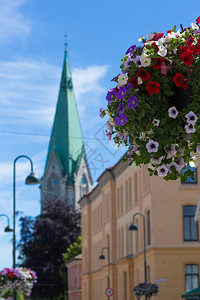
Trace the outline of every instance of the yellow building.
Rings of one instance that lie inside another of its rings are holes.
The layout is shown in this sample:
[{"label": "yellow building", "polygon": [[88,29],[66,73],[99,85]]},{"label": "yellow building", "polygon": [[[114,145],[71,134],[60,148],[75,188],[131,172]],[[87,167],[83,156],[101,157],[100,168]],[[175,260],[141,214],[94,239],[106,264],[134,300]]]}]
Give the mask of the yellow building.
[{"label": "yellow building", "polygon": [[[196,181],[188,183],[181,184],[180,180],[167,182],[156,176],[149,177],[146,166],[140,169],[129,166],[119,161],[115,166],[105,170],[98,180],[98,185],[89,193],[82,197],[80,201],[82,220],[82,300],[127,300],[136,299],[132,292],[133,286],[144,281],[144,228],[146,243],[146,267],[147,281],[159,284],[159,293],[151,299],[164,300],[179,300],[185,291],[198,287],[199,283],[200,255],[199,230],[198,223],[193,220],[200,192],[200,174],[196,172]],[[114,290],[114,294],[109,298],[105,295],[105,291],[108,286],[108,274],[110,279],[110,287]],[[133,215],[138,212],[144,214],[134,216],[134,222],[139,226],[137,231],[128,230],[133,221]],[[105,260],[98,259],[101,254],[105,255]],[[145,227],[143,222],[145,219]]]}]

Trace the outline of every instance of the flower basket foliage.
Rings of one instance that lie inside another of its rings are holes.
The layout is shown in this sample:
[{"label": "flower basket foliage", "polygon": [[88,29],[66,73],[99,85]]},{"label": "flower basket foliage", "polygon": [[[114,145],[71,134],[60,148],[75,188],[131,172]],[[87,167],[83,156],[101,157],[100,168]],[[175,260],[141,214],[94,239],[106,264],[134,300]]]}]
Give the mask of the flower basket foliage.
[{"label": "flower basket foliage", "polygon": [[121,73],[112,79],[117,85],[108,91],[106,98],[108,102],[105,110],[101,109],[101,117],[108,115],[109,117],[106,133],[109,138],[113,137],[115,143],[119,145],[124,144],[129,148],[125,159],[137,166],[144,164],[148,164],[149,175],[159,175],[166,180],[175,180],[180,177],[184,183],[188,177],[195,177],[191,170],[180,172],[186,167],[187,163],[192,162],[197,165],[198,161],[197,157],[200,152],[200,16],[195,23],[191,23],[191,27],[183,28],[176,30],[176,27],[167,31],[166,36],[162,33],[150,33],[138,39],[143,43],[142,46],[133,45],[126,52],[121,65]]},{"label": "flower basket foliage", "polygon": [[150,297],[157,294],[159,290],[158,291],[158,286],[157,284],[144,282],[145,283],[140,283],[133,288],[133,292],[135,296],[136,296],[139,300],[141,296],[145,296]]},{"label": "flower basket foliage", "polygon": [[12,296],[14,290],[17,294],[17,299],[24,299],[23,296],[27,297],[30,296],[33,286],[37,281],[37,277],[35,271],[25,268],[4,268],[4,269],[0,271],[0,295],[5,296]]}]

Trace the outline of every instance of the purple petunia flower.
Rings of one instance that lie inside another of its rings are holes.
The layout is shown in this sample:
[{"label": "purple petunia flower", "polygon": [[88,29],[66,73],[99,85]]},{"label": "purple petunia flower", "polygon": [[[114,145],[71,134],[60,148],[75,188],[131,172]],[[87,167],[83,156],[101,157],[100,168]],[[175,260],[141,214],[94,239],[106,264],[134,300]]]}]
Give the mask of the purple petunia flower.
[{"label": "purple petunia flower", "polygon": [[103,111],[104,111],[102,107],[100,110],[100,117],[103,118],[104,116]]},{"label": "purple petunia flower", "polygon": [[110,131],[106,130],[106,136],[107,136],[110,141],[111,139],[112,133]]},{"label": "purple petunia flower", "polygon": [[172,171],[174,167],[176,171],[179,171],[179,167],[176,162],[171,162],[171,163],[167,165],[168,169],[171,174]]},{"label": "purple petunia flower", "polygon": [[128,69],[130,65],[133,60],[130,56],[124,61],[124,70]]},{"label": "purple petunia flower", "polygon": [[185,163],[183,158],[178,158],[180,159],[176,160],[177,168],[178,171],[182,171],[180,170],[185,167]]},{"label": "purple petunia flower", "polygon": [[118,111],[119,115],[121,113],[125,113],[123,112],[127,109],[126,108],[123,102],[120,102],[120,103],[118,107]]},{"label": "purple petunia flower", "polygon": [[130,89],[134,87],[133,86],[131,83],[128,83],[125,87],[127,95],[128,94],[130,94]]},{"label": "purple petunia flower", "polygon": [[114,89],[112,89],[108,90],[108,92],[106,98],[108,100],[108,104],[110,104],[115,96],[115,92]]},{"label": "purple petunia flower", "polygon": [[163,165],[157,168],[158,176],[159,176],[163,177],[167,175],[168,171],[169,171],[166,165]]},{"label": "purple petunia flower", "polygon": [[141,61],[140,60],[140,56],[138,56],[134,58],[133,61],[138,67],[142,67]]},{"label": "purple petunia flower", "polygon": [[159,143],[152,140],[150,140],[146,145],[146,147],[149,153],[155,152],[154,153],[158,151]]},{"label": "purple petunia flower", "polygon": [[184,116],[187,118],[187,122],[190,123],[191,123],[195,124],[198,118],[191,110],[189,113]]},{"label": "purple petunia flower", "polygon": [[125,124],[127,120],[127,116],[125,114],[121,113],[122,114],[118,114],[120,115],[116,117],[115,120],[115,125],[120,126],[124,125]]},{"label": "purple petunia flower", "polygon": [[138,100],[136,96],[134,95],[132,95],[127,101],[128,106],[130,109],[134,109],[138,104]]},{"label": "purple petunia flower", "polygon": [[200,144],[198,144],[196,150],[197,153],[200,154]]},{"label": "purple petunia flower", "polygon": [[158,158],[152,157],[150,162],[153,164],[157,164],[157,165],[161,164],[161,162],[163,158],[163,156],[162,156]]},{"label": "purple petunia flower", "polygon": [[125,54],[127,55],[128,54],[131,52],[132,52],[138,47],[136,45],[132,45],[132,46],[128,48]]},{"label": "purple petunia flower", "polygon": [[108,120],[107,123],[106,122],[108,130],[111,132],[112,132],[113,128],[113,126]]},{"label": "purple petunia flower", "polygon": [[124,99],[124,97],[126,93],[125,87],[120,87],[116,93],[117,94],[115,94],[118,100],[121,100],[123,97]]},{"label": "purple petunia flower", "polygon": [[185,125],[186,132],[189,133],[194,133],[196,130],[194,126],[194,123],[188,123],[188,125]]},{"label": "purple petunia flower", "polygon": [[123,143],[127,138],[127,135],[124,133],[119,133],[120,137]]},{"label": "purple petunia flower", "polygon": [[169,117],[173,118],[177,118],[176,117],[178,114],[178,112],[175,106],[172,107],[168,109],[168,113]]},{"label": "purple petunia flower", "polygon": [[177,151],[175,148],[175,147],[174,143],[173,145],[169,146],[166,147],[165,150],[167,154],[167,159],[169,159],[176,155]]},{"label": "purple petunia flower", "polygon": [[152,123],[153,123],[153,125],[158,127],[160,123],[160,120],[156,119],[154,119]]}]

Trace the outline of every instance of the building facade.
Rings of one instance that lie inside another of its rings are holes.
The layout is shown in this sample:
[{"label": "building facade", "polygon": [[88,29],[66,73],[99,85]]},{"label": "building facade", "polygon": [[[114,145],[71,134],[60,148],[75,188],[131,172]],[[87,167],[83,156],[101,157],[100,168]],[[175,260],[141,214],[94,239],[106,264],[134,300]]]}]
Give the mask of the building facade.
[{"label": "building facade", "polygon": [[[182,184],[179,180],[167,182],[156,176],[149,177],[146,166],[139,169],[119,161],[114,167],[106,169],[99,178],[97,186],[89,193],[83,196],[80,201],[82,221],[82,300],[102,300],[106,299],[119,300],[131,300],[136,299],[132,291],[135,285],[144,281],[144,229],[145,229],[146,251],[146,265],[147,282],[159,283],[159,293],[151,299],[168,300],[179,300],[184,292],[199,286],[200,254],[199,231],[199,224],[194,219],[195,212],[200,192],[200,174],[197,169],[196,180]],[[115,291],[109,299],[104,292],[108,286]],[[138,231],[130,231],[128,227],[132,224],[134,215],[134,222],[138,227]],[[141,212],[145,221],[145,228],[143,225],[143,217],[134,213]],[[98,259],[103,250],[104,260]]]},{"label": "building facade", "polygon": [[65,49],[63,66],[59,91],[55,115],[50,139],[43,178],[42,177],[41,190],[41,211],[44,212],[46,207],[50,204],[52,200],[60,199],[60,200],[65,201],[69,204],[76,206],[78,201],[84,193],[90,191],[92,187],[92,181],[86,157],[78,111],[73,87],[71,71],[69,65],[67,49]]},{"label": "building facade", "polygon": [[64,264],[67,266],[68,272],[68,300],[82,300],[82,295],[81,288],[82,282],[81,278],[82,270],[82,255],[80,254],[71,259],[67,262]]}]

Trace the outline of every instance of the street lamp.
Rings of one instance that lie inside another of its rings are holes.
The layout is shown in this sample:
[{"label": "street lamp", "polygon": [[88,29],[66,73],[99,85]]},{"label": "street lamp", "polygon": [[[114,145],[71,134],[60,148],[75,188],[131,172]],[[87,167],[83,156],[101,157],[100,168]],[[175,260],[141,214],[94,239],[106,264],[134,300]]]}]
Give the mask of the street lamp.
[{"label": "street lamp", "polygon": [[[110,248],[108,247],[103,247],[101,250],[101,255],[99,257],[100,260],[104,260],[105,258],[104,254],[103,256],[103,252],[106,248],[108,252],[108,289],[110,289]],[[108,296],[108,299],[110,299],[110,296]]]},{"label": "street lamp", "polygon": [[[38,176],[34,174],[33,169],[33,163],[31,159],[27,156],[25,155],[21,155],[17,157],[16,157],[13,163],[13,268],[17,267],[16,266],[16,232],[15,234],[16,228],[16,188],[16,166],[15,166],[18,159],[23,158],[25,158],[29,160],[31,165],[31,172],[27,177],[25,181],[25,184],[30,185],[40,184],[40,180]],[[14,293],[14,300],[16,300],[16,293]]]},{"label": "street lamp", "polygon": [[[143,214],[139,212],[138,212],[134,214],[132,218],[133,219],[133,223],[129,226],[129,230],[134,231],[138,230],[138,226],[134,223],[134,219],[136,215],[138,215],[142,216],[143,220],[143,227],[144,243],[144,281],[147,282],[147,272],[146,255],[146,241],[145,224],[145,218],[144,214]],[[147,296],[145,296],[145,299],[147,300]]]},{"label": "street lamp", "polygon": [[5,214],[0,214],[0,218],[1,217],[3,216],[7,218],[7,225],[4,230],[4,232],[13,232],[13,230],[10,226],[9,221],[9,217]]}]

